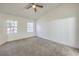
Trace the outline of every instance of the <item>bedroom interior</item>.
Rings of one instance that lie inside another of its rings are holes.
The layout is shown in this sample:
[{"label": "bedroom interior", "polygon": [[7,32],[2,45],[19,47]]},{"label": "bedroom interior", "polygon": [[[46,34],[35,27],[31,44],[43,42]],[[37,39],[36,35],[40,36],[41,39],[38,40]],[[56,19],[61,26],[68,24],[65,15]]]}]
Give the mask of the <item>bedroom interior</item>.
[{"label": "bedroom interior", "polygon": [[0,56],[78,56],[79,54],[79,39],[78,41],[79,37],[79,10],[78,12],[79,8],[79,4],[77,3],[29,3],[31,4],[27,3],[0,3]]}]

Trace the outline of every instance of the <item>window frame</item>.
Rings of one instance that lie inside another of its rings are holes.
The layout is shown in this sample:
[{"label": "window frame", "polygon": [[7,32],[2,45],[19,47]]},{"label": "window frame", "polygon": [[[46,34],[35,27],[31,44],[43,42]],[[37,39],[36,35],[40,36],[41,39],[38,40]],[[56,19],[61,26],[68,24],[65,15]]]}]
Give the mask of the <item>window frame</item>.
[{"label": "window frame", "polygon": [[34,25],[33,22],[28,22],[27,25],[27,32],[33,32],[35,30],[33,29]]},{"label": "window frame", "polygon": [[17,24],[18,26],[17,21],[13,20],[12,20],[7,20],[7,34],[16,34],[17,32]]}]

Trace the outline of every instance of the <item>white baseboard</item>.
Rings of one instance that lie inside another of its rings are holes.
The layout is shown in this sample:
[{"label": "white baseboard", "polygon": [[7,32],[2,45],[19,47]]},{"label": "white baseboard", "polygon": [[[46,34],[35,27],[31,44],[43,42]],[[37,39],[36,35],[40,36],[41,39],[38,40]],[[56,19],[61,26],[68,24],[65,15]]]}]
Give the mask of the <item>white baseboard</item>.
[{"label": "white baseboard", "polygon": [[0,43],[0,47],[1,46],[9,42],[18,41],[18,40],[27,39],[32,38],[37,36],[28,36],[30,37],[25,37],[18,39],[14,40],[10,40]]},{"label": "white baseboard", "polygon": [[79,49],[79,47],[78,47],[71,45],[66,44],[61,42],[54,41],[44,37],[36,36],[42,39],[50,40],[51,41],[58,44],[62,45],[73,48]]}]

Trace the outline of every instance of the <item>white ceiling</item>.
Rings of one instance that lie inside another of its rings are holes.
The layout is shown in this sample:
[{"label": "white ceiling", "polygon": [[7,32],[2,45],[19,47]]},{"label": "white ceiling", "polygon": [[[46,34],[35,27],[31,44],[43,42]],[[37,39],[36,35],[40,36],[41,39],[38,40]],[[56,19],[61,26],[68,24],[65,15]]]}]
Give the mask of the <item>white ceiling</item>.
[{"label": "white ceiling", "polygon": [[56,7],[60,5],[61,4],[55,3],[41,3],[39,4],[44,6],[44,8],[36,8],[38,9],[36,13],[34,11],[32,8],[28,9],[25,9],[25,5],[29,4],[27,3],[0,3],[0,12],[3,13],[9,14],[17,16],[20,16],[32,19],[38,19],[43,16],[47,13],[51,11]]}]

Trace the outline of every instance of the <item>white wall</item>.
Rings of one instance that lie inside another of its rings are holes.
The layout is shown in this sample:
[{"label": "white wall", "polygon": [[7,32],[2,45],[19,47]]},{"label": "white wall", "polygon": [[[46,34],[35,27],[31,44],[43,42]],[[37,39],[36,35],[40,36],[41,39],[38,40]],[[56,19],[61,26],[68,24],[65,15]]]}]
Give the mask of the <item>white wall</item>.
[{"label": "white wall", "polygon": [[67,45],[72,47],[79,48],[79,43],[78,45],[79,41],[79,39],[78,41],[76,34],[77,36],[77,30],[76,32],[77,28],[77,4],[63,4],[57,8],[53,10],[49,13],[46,15],[45,15],[37,21],[37,36],[39,36],[39,37],[54,41],[55,42]]},{"label": "white wall", "polygon": [[76,46],[79,47],[79,5],[78,3],[77,10],[77,22],[76,20],[77,24],[77,31],[76,29],[77,35],[76,33],[77,38],[76,42]]},{"label": "white wall", "polygon": [[[2,14],[1,12],[0,17],[2,17],[2,18],[0,18],[0,23],[3,20],[3,24],[0,24],[0,25],[6,25],[6,22],[7,20],[17,20],[18,23],[18,33],[17,34],[12,34],[12,35],[11,34],[10,35],[7,34],[6,30],[7,29],[6,26],[4,28],[2,28],[4,26],[0,27],[2,30],[5,30],[5,32],[0,31],[3,33],[6,33],[3,35],[3,37],[0,37],[0,38],[4,38],[4,40],[2,39],[3,41],[13,41],[13,40],[17,40],[22,38],[27,38],[27,37],[35,36],[35,26],[34,26],[34,32],[31,32],[31,33],[27,32],[27,24],[28,22],[33,22],[34,23],[34,20],[28,19],[27,18],[19,17],[19,16],[13,16],[14,15]],[[7,36],[5,37],[5,36]],[[4,20],[3,19],[4,19]],[[0,35],[1,36],[1,35]],[[7,38],[6,37],[7,37]],[[6,39],[5,39],[6,38]]]},{"label": "white wall", "polygon": [[4,43],[8,40],[8,38],[6,34],[5,26],[7,25],[4,24],[4,20],[2,16],[0,16],[0,45]]}]

